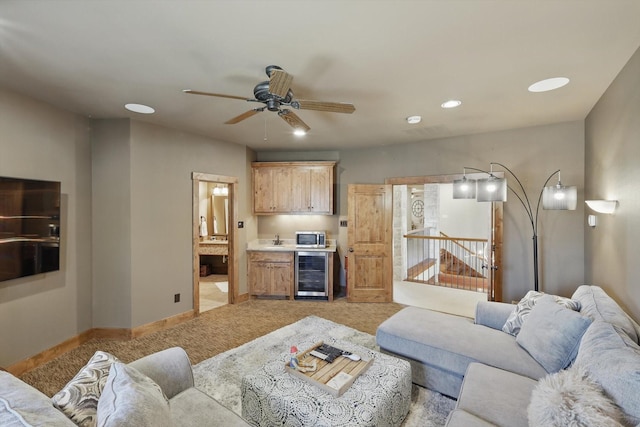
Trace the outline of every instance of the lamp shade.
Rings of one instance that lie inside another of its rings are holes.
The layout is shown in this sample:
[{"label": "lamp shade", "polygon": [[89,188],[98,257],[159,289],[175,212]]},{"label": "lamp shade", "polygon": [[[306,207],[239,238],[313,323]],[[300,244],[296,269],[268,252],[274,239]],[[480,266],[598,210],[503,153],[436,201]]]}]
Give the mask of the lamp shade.
[{"label": "lamp shade", "polygon": [[453,199],[476,199],[476,180],[463,177],[462,179],[454,180],[453,183]]},{"label": "lamp shade", "polygon": [[542,200],[543,209],[548,210],[575,210],[577,206],[577,186],[564,186],[558,183],[558,185],[546,187],[543,189]]},{"label": "lamp shade", "polygon": [[498,178],[494,176],[490,176],[489,178],[483,179],[479,179],[477,182],[477,193],[476,200],[479,202],[496,202],[498,201],[503,202],[507,200],[507,186],[506,179],[502,178]]}]

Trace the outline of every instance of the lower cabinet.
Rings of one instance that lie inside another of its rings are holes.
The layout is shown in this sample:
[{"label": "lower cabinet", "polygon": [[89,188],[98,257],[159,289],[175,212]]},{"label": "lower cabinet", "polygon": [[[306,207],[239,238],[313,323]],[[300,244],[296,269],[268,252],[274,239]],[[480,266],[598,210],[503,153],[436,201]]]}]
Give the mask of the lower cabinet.
[{"label": "lower cabinet", "polygon": [[293,298],[294,272],[294,252],[253,251],[249,252],[248,269],[249,294],[256,297],[261,296]]}]

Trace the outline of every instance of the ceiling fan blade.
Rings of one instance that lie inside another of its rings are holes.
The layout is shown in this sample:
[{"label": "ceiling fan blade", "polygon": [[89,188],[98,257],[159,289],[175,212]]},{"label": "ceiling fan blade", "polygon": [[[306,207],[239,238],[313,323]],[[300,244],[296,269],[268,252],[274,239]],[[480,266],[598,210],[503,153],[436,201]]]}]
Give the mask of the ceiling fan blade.
[{"label": "ceiling fan blade", "polygon": [[310,130],[310,127],[304,122],[293,112],[287,109],[283,109],[278,112],[278,115],[284,120],[292,127],[295,129],[301,129],[307,132]]},{"label": "ceiling fan blade", "polygon": [[280,69],[272,69],[270,72],[269,89],[269,93],[281,98],[285,98],[289,91],[293,78],[293,76]]},{"label": "ceiling fan blade", "polygon": [[291,106],[298,109],[314,110],[319,111],[342,113],[346,113],[350,114],[355,111],[355,106],[349,103],[329,102],[318,101],[310,100],[296,100],[291,102]]},{"label": "ceiling fan blade", "polygon": [[253,116],[258,113],[264,110],[264,108],[259,108],[257,109],[253,109],[239,115],[225,122],[225,124],[235,124],[241,121]]},{"label": "ceiling fan blade", "polygon": [[227,98],[234,99],[238,99],[240,100],[251,101],[245,97],[230,95],[221,94],[205,92],[188,89],[184,89],[183,92],[189,94],[203,95],[210,96]]}]

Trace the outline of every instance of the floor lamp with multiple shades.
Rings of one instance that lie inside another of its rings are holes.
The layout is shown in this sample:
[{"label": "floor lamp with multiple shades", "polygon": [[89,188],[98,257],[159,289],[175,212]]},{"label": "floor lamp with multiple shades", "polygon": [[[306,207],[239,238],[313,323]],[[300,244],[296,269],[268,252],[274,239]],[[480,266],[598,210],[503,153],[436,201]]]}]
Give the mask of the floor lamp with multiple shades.
[{"label": "floor lamp with multiple shades", "polygon": [[[545,180],[538,198],[536,207],[534,212],[529,198],[520,180],[508,167],[500,163],[492,162],[488,171],[470,167],[464,167],[462,178],[453,181],[453,199],[475,199],[479,202],[505,202],[507,198],[507,189],[511,191],[518,199],[526,211],[532,228],[533,238],[534,290],[539,292],[538,251],[537,235],[539,210],[541,202],[544,210],[575,210],[577,205],[577,188],[573,186],[564,186],[561,182],[559,169],[554,172]],[[515,189],[507,184],[506,178],[500,178],[494,175],[493,170],[494,164],[504,169],[515,179],[518,185]],[[487,178],[475,180],[466,178],[466,170],[471,170],[487,174]],[[558,176],[558,184],[547,187],[548,182],[557,174]]]}]

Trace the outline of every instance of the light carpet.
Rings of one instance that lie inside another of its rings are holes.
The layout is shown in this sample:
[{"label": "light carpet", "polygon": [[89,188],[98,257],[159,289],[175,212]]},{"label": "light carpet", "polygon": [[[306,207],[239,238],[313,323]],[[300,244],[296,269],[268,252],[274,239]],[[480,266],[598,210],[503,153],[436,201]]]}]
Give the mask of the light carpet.
[{"label": "light carpet", "polygon": [[[256,369],[271,360],[280,360],[284,362],[288,359],[290,346],[295,345],[301,348],[312,345],[320,335],[325,341],[337,340],[344,341],[377,350],[374,336],[316,316],[308,316],[296,322],[240,346],[201,362],[194,366],[194,374],[196,386],[239,415],[241,415],[241,394],[240,390],[242,376]],[[437,393],[413,384],[410,412],[401,426],[406,427],[431,427],[444,426],[447,415],[454,407],[455,401]]]}]

